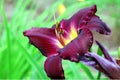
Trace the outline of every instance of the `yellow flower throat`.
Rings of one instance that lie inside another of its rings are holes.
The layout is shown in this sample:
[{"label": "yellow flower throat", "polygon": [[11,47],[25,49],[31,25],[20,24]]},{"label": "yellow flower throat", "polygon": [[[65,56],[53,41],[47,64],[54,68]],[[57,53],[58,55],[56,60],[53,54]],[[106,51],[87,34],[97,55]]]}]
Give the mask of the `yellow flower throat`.
[{"label": "yellow flower throat", "polygon": [[58,46],[62,48],[69,43],[78,36],[77,30],[73,27],[75,26],[70,26],[70,32],[68,34],[68,38],[66,38],[63,36],[64,32],[65,31],[61,28],[60,27],[60,23],[58,21],[55,25],[56,30],[55,28],[55,30],[57,37],[59,41],[62,45],[61,47],[60,45]]}]

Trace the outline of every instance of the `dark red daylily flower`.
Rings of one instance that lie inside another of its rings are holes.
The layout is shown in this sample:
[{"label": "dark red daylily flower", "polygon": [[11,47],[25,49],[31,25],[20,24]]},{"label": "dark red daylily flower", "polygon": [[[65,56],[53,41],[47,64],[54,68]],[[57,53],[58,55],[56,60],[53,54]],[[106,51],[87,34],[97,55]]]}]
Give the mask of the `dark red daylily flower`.
[{"label": "dark red daylily flower", "polygon": [[98,16],[95,15],[96,10],[97,12],[96,5],[94,5],[94,6],[80,10],[69,19],[67,20],[63,20],[59,23],[56,24],[51,27],[53,28],[33,28],[29,30],[24,31],[24,36],[27,36],[29,39],[30,43],[39,49],[43,55],[47,57],[47,59],[45,62],[44,67],[47,74],[50,78],[54,79],[59,78],[64,79],[64,72],[62,66],[62,58],[77,62],[79,61],[78,57],[83,55],[87,52],[89,52],[90,49],[92,45],[93,41],[93,36],[91,30],[95,30],[100,33],[102,34],[106,34],[106,35],[110,34],[111,31],[110,30],[106,25],[105,23],[100,20]]},{"label": "dark red daylily flower", "polygon": [[[84,55],[88,58],[83,57],[85,58],[81,60],[81,61],[87,65],[88,65],[102,72],[111,79],[120,79],[120,60],[116,60],[111,57],[107,51],[103,46],[104,45],[100,44],[98,41],[96,42],[102,51],[104,55],[105,58],[102,57],[98,55],[93,53],[88,53]],[[88,59],[89,58],[91,59]]]}]

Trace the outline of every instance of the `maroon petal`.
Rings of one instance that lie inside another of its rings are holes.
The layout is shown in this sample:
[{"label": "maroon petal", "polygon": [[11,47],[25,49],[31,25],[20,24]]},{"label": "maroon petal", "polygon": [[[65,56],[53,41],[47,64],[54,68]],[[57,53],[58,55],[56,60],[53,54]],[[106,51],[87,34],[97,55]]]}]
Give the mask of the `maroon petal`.
[{"label": "maroon petal", "polygon": [[[67,34],[71,32],[71,29],[76,29],[76,33],[80,28],[81,27],[84,25],[86,25],[86,23],[90,20],[97,10],[96,7],[96,5],[93,5],[92,7],[81,9],[83,10],[80,10],[76,13],[69,19],[64,20],[66,19],[61,20],[61,22],[59,24],[59,28],[63,30],[64,30],[65,34],[64,35],[65,38],[67,36],[65,35],[69,36]],[[53,27],[54,28],[56,25],[53,26]]]},{"label": "maroon petal", "polygon": [[[99,66],[96,68],[100,70],[106,75],[110,78],[113,79],[120,79],[120,66],[116,64],[115,64],[112,62],[111,62],[108,60],[96,54],[92,53],[88,53],[87,56],[89,56],[89,57],[94,59],[95,62],[96,60],[96,62]],[[101,67],[101,69],[97,68],[100,67]]]},{"label": "maroon petal", "polygon": [[24,36],[27,36],[28,37],[31,44],[32,44],[40,50],[44,56],[48,56],[52,54],[55,54],[57,51],[61,46],[61,45],[57,39],[57,37],[55,35],[53,30],[48,28],[33,28],[24,32]]},{"label": "maroon petal", "polygon": [[86,24],[91,18],[95,13],[97,11],[96,6],[96,5],[91,6],[93,7],[85,8],[79,11],[70,18],[70,25],[76,27],[77,29],[82,27],[82,26],[86,25]]},{"label": "maroon petal", "polygon": [[100,19],[98,16],[93,16],[87,24],[86,27],[90,29],[91,30],[95,30],[100,33],[103,34],[109,35],[111,32],[111,31],[107,25],[101,20]]},{"label": "maroon petal", "polygon": [[65,77],[64,76],[64,72],[62,66],[62,59],[58,56],[60,55],[54,55],[47,57],[47,60],[45,62],[44,67],[47,74],[47,76],[48,76],[52,79],[64,79]]},{"label": "maroon petal", "polygon": [[69,60],[77,62],[78,61],[78,57],[79,55],[83,55],[87,52],[88,52],[92,45],[93,41],[93,36],[90,30],[85,28],[86,29],[83,29],[81,30],[79,35],[78,36],[78,37],[73,40],[67,45],[63,48],[58,51],[59,52],[61,57],[65,59],[69,59]]},{"label": "maroon petal", "polygon": [[25,33],[30,34],[34,34],[32,33],[37,34],[41,34],[46,35],[51,37],[56,38],[55,29],[51,28],[34,28],[24,31],[24,34],[27,34]]},{"label": "maroon petal", "polygon": [[99,19],[99,17],[95,15],[96,11],[97,11],[96,6],[96,5],[91,6],[93,7],[86,8],[79,11],[71,17],[69,22],[69,26],[73,26],[78,30],[82,28],[85,28],[86,27],[90,29],[91,30],[95,30],[100,33],[103,34],[109,35],[111,32],[111,31],[108,27],[103,21]]}]

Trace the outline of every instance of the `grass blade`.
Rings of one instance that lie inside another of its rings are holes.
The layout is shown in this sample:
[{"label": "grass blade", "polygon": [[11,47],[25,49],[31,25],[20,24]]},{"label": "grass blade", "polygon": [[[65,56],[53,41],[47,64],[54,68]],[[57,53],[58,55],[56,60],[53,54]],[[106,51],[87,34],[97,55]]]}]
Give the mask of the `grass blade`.
[{"label": "grass blade", "polygon": [[88,68],[89,67],[87,67],[83,64],[80,62],[80,65],[81,67],[85,72],[90,79],[94,79],[94,78],[91,72]]},{"label": "grass blade", "polygon": [[118,49],[118,56],[120,59],[120,46]]},{"label": "grass blade", "polygon": [[11,45],[10,36],[8,23],[5,11],[4,12],[4,8],[3,5],[4,7],[3,3],[4,5],[4,0],[2,0],[1,4],[2,2],[2,9],[1,7],[2,11],[3,19],[4,26],[6,30],[7,43],[6,41],[7,45],[7,50],[8,50],[7,54],[8,62],[6,62],[8,65],[8,71],[7,78],[9,78],[10,80],[11,76],[10,73],[11,75],[11,59],[10,61],[11,57],[10,59],[11,53]]},{"label": "grass blade", "polygon": [[16,42],[19,46],[20,48],[24,53],[23,54],[24,56],[31,66],[35,68],[35,70],[42,79],[45,79],[46,77],[45,73],[41,71],[43,70],[40,69],[40,67],[32,57],[30,54],[32,54],[27,50],[28,49],[24,47],[15,36],[12,32],[11,33],[16,41]]}]

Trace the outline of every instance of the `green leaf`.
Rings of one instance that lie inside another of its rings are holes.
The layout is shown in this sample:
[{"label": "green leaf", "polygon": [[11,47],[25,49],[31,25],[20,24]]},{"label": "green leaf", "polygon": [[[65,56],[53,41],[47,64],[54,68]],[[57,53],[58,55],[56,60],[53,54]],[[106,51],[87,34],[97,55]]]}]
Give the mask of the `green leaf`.
[{"label": "green leaf", "polygon": [[101,72],[99,70],[97,78],[99,80],[101,77]]},{"label": "green leaf", "polygon": [[103,55],[103,53],[100,48],[101,47],[98,47],[97,54],[101,56]]},{"label": "green leaf", "polygon": [[120,59],[120,46],[118,49],[118,56]]},{"label": "green leaf", "polygon": [[7,42],[6,41],[7,45],[7,51],[8,49],[6,56],[7,56],[7,60],[9,60],[5,63],[9,66],[8,67],[7,70],[8,68],[7,73],[8,71],[7,76],[9,78],[11,78],[11,58],[10,60],[11,56],[11,43],[10,38],[9,27],[7,18],[6,14],[4,10],[4,9],[3,5],[4,7],[3,3],[4,5],[4,0],[2,0],[1,4],[2,2],[2,9],[1,7],[2,12],[1,10],[3,17],[3,21],[6,32]]},{"label": "green leaf", "polygon": [[89,68],[82,63],[80,61],[80,65],[81,67],[85,72],[90,79],[94,79],[94,78],[91,71],[90,72]]}]

